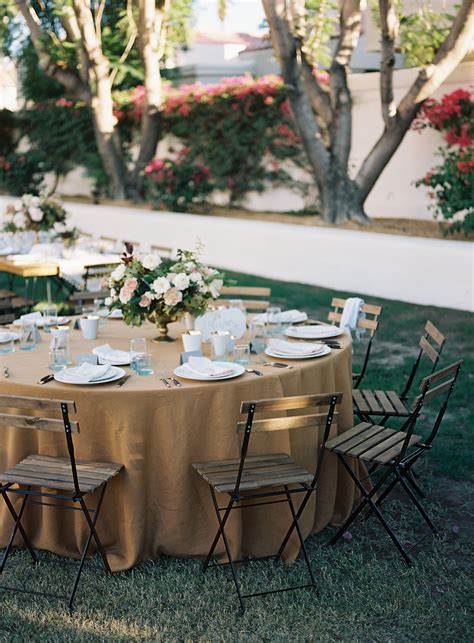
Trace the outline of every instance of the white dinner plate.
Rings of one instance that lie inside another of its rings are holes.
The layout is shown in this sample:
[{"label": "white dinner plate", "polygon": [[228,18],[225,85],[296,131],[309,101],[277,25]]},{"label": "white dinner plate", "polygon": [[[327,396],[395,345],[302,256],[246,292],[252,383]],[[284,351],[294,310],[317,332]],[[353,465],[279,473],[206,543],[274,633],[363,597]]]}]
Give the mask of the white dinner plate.
[{"label": "white dinner plate", "polygon": [[331,348],[328,346],[324,346],[322,350],[316,353],[301,355],[290,355],[278,353],[268,348],[264,351],[267,356],[283,359],[293,360],[294,359],[308,359],[317,358],[328,354],[331,352]]},{"label": "white dinner plate", "polygon": [[325,339],[340,336],[344,331],[338,327],[329,325],[315,325],[314,327],[306,326],[298,328],[291,326],[284,333],[289,337],[312,340],[315,339]]},{"label": "white dinner plate", "polygon": [[98,315],[102,318],[111,319],[123,319],[123,314],[121,310],[115,309],[111,311],[105,308],[98,311]]},{"label": "white dinner plate", "polygon": [[[308,317],[307,313],[301,311],[298,315],[294,316],[291,320],[286,321],[280,319],[277,323],[282,325],[291,324],[301,323],[307,321]],[[262,313],[254,316],[252,321],[259,321],[267,323],[266,318],[267,320],[266,313]],[[284,315],[284,311],[282,314]]]},{"label": "white dinner plate", "polygon": [[108,360],[103,358],[98,355],[97,354],[99,364],[101,365],[105,365],[106,364],[112,366],[125,366],[130,365],[131,361],[131,359],[130,358],[121,360]]},{"label": "white dinner plate", "polygon": [[234,371],[230,374],[218,377],[215,377],[203,375],[201,376],[196,373],[191,372],[183,366],[177,367],[174,371],[174,375],[187,379],[202,381],[218,381],[235,378],[241,376],[245,372],[245,368],[241,365],[224,362],[215,362],[217,366],[227,367],[231,366]]},{"label": "white dinner plate", "polygon": [[[57,320],[57,325],[64,325],[68,324],[71,320],[70,318],[62,316],[60,316]],[[37,327],[42,328],[44,324],[44,319],[42,318],[40,319],[36,319],[28,320],[24,320],[30,323],[35,323]],[[23,322],[21,319],[17,319],[15,320],[14,320],[13,324],[18,327],[22,326]]]},{"label": "white dinner plate", "polygon": [[109,383],[121,379],[125,375],[125,371],[121,368],[111,366],[111,372],[105,378],[94,380],[84,383],[80,383],[68,380],[68,373],[74,372],[80,367],[75,367],[63,370],[58,372],[54,374],[54,379],[59,382],[74,385],[95,385]]},{"label": "white dinner plate", "polygon": [[12,332],[7,331],[3,332],[0,331],[0,344],[9,342],[12,338],[14,342],[20,339],[20,335],[18,333]]}]

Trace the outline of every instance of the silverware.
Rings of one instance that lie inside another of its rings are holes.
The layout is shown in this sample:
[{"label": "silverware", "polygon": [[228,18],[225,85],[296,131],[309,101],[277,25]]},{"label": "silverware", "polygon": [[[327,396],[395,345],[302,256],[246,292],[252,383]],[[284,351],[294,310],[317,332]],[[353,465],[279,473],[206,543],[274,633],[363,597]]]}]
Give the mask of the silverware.
[{"label": "silverware", "polygon": [[171,386],[165,377],[160,377],[159,379],[164,383],[167,388],[171,388]]},{"label": "silverware", "polygon": [[54,380],[54,374],[51,373],[44,376],[39,379],[38,384],[42,385]]},{"label": "silverware", "polygon": [[8,367],[4,366],[3,369],[3,373],[5,378],[9,378],[10,376]]},{"label": "silverware", "polygon": [[293,367],[294,366],[285,363],[277,362],[264,362],[263,365],[266,366],[270,366],[279,368],[283,368],[292,369]]},{"label": "silverware", "polygon": [[129,375],[125,375],[120,381],[116,383],[116,386],[119,387],[123,386],[123,385],[131,376],[131,374],[127,374]]},{"label": "silverware", "polygon": [[178,380],[173,377],[169,376],[168,375],[168,379],[170,379],[176,387],[181,387],[182,385]]},{"label": "silverware", "polygon": [[262,372],[257,370],[258,369],[247,368],[244,370],[248,373],[252,373],[258,376],[263,376],[263,374]]}]

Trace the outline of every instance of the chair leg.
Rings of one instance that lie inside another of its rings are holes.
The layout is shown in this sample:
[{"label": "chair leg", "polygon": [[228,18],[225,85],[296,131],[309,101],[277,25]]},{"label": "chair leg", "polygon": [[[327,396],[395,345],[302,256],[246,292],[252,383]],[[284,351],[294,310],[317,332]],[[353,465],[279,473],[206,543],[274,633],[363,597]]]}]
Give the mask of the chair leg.
[{"label": "chair leg", "polygon": [[311,490],[307,492],[303,499],[289,528],[286,534],[276,555],[276,559],[281,558],[283,552],[295,528],[295,521],[299,520],[310,498],[311,494],[315,489],[311,489]]},{"label": "chair leg", "polygon": [[[6,492],[2,490],[2,496],[10,513],[14,520],[14,525],[9,542],[3,556],[0,566],[0,574],[3,572],[13,544],[17,531],[20,531],[22,537],[35,565],[39,562],[38,558],[28,537],[21,523],[21,521],[25,508],[28,495],[25,494],[22,501],[19,513],[17,514]],[[29,486],[26,491],[30,491],[31,487]]]},{"label": "chair leg", "polygon": [[[398,484],[397,478],[394,478],[384,490],[377,498],[374,504],[378,507],[381,506],[385,499],[396,485]],[[364,521],[365,521],[374,514],[371,508],[370,507],[364,517]]]},{"label": "chair leg", "polygon": [[68,605],[71,613],[73,610],[73,605],[80,579],[91,542],[93,537],[95,539],[107,572],[111,572],[103,547],[95,529],[106,488],[106,483],[102,488],[102,489],[95,515],[93,521],[91,518],[88,510],[83,499],[79,500],[80,504],[89,526],[89,533],[84,546],[72,590],[70,595]]},{"label": "chair leg", "polygon": [[[374,493],[374,489],[377,490],[380,488],[380,482],[383,483],[392,471],[392,469],[388,469],[387,473],[381,480],[377,486],[368,493],[351,468],[342,455],[340,457],[341,461],[359,489],[364,496],[385,530],[403,558],[405,562],[409,565],[411,564],[411,560],[405,550],[392,530],[378,507],[372,499]],[[338,531],[338,538],[340,532],[344,533],[346,530],[348,522],[352,522],[351,516],[344,526]],[[358,508],[352,513],[356,513]]]},{"label": "chair leg", "polygon": [[436,537],[439,537],[439,533],[430,518],[413,492],[410,487],[404,479],[402,475],[396,470],[396,474],[402,486],[407,494],[410,498],[420,514]]},{"label": "chair leg", "polygon": [[288,491],[288,488],[285,484],[285,491],[293,520],[292,524],[296,529],[300,541],[301,547],[311,581],[311,583],[315,588],[316,584],[313,572],[311,566],[304,539],[298,520],[294,505],[292,500],[291,495]]},{"label": "chair leg", "polygon": [[426,494],[422,491],[418,484],[417,485],[416,478],[418,477],[414,471],[408,469],[406,479],[407,481],[418,496],[421,500],[426,498]]},{"label": "chair leg", "polygon": [[219,522],[219,528],[208,555],[205,562],[204,571],[207,567],[211,558],[219,538],[222,536],[232,574],[233,580],[237,593],[240,605],[240,616],[245,612],[245,605],[238,581],[237,574],[232,556],[230,547],[225,530],[225,526],[234,502],[231,498],[222,518],[221,517],[219,508],[214,489],[210,487],[213,502],[218,522]]}]

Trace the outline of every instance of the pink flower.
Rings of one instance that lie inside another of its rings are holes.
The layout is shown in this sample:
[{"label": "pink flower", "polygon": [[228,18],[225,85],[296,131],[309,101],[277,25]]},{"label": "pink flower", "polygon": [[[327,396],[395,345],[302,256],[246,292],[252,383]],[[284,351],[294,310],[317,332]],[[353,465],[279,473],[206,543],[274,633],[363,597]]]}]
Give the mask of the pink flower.
[{"label": "pink flower", "polygon": [[164,301],[167,306],[174,306],[178,304],[182,301],[183,297],[182,292],[175,288],[170,288],[164,295]]},{"label": "pink flower", "polygon": [[126,291],[130,293],[130,297],[133,294],[136,289],[138,284],[137,279],[133,277],[130,277],[125,280],[123,287]]},{"label": "pink flower", "polygon": [[151,300],[149,296],[145,294],[141,297],[139,304],[139,306],[144,308],[148,307],[151,303]]},{"label": "pink flower", "polygon": [[119,295],[119,299],[122,304],[127,304],[130,300],[131,298],[133,293],[129,291],[123,286],[120,291]]}]

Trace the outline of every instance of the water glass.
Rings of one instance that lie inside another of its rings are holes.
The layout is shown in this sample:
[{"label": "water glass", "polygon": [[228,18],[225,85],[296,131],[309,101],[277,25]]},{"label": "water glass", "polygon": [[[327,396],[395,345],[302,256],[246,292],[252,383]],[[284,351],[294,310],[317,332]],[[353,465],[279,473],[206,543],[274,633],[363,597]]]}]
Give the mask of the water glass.
[{"label": "water glass", "polygon": [[43,328],[46,333],[51,332],[51,328],[57,326],[58,322],[58,313],[56,305],[49,305],[43,309],[43,324],[44,322]]},{"label": "water glass", "polygon": [[227,361],[228,353],[230,332],[226,331],[216,331],[211,334],[211,359],[214,361]]},{"label": "water glass", "polygon": [[250,323],[251,341],[252,350],[257,354],[261,353],[265,350],[266,342],[266,327],[265,322],[256,320],[255,320]]},{"label": "water glass", "polygon": [[67,352],[65,348],[56,348],[48,352],[49,362],[49,369],[53,372],[57,372],[66,369],[68,364],[68,359]]},{"label": "water glass", "polygon": [[267,334],[274,336],[280,334],[280,325],[281,309],[278,307],[268,307],[266,313],[267,323],[268,325],[267,330]]},{"label": "water glass", "polygon": [[250,363],[250,348],[249,344],[237,344],[233,350],[233,357],[235,364],[246,365]]},{"label": "water glass", "polygon": [[147,344],[145,338],[137,338],[131,340],[130,344],[130,348],[131,366],[132,370],[135,370],[135,358],[136,358],[142,355],[147,354]]},{"label": "water glass", "polygon": [[247,312],[243,299],[232,299],[230,300],[229,301],[229,308],[232,308],[240,310],[245,316]]},{"label": "water glass", "polygon": [[0,343],[0,353],[10,353],[15,352],[15,348],[14,339],[12,335],[7,341]]},{"label": "water glass", "polygon": [[36,333],[37,331],[35,323],[27,322],[23,322],[21,327],[20,342],[20,350],[34,350],[36,347]]},{"label": "water glass", "polygon": [[193,331],[191,330],[186,333],[182,334],[182,338],[183,346],[185,352],[200,351],[201,349],[202,337],[202,333],[199,331]]},{"label": "water glass", "polygon": [[136,354],[132,359],[133,369],[138,375],[143,376],[148,376],[154,374],[153,365],[153,359],[151,353]]}]

